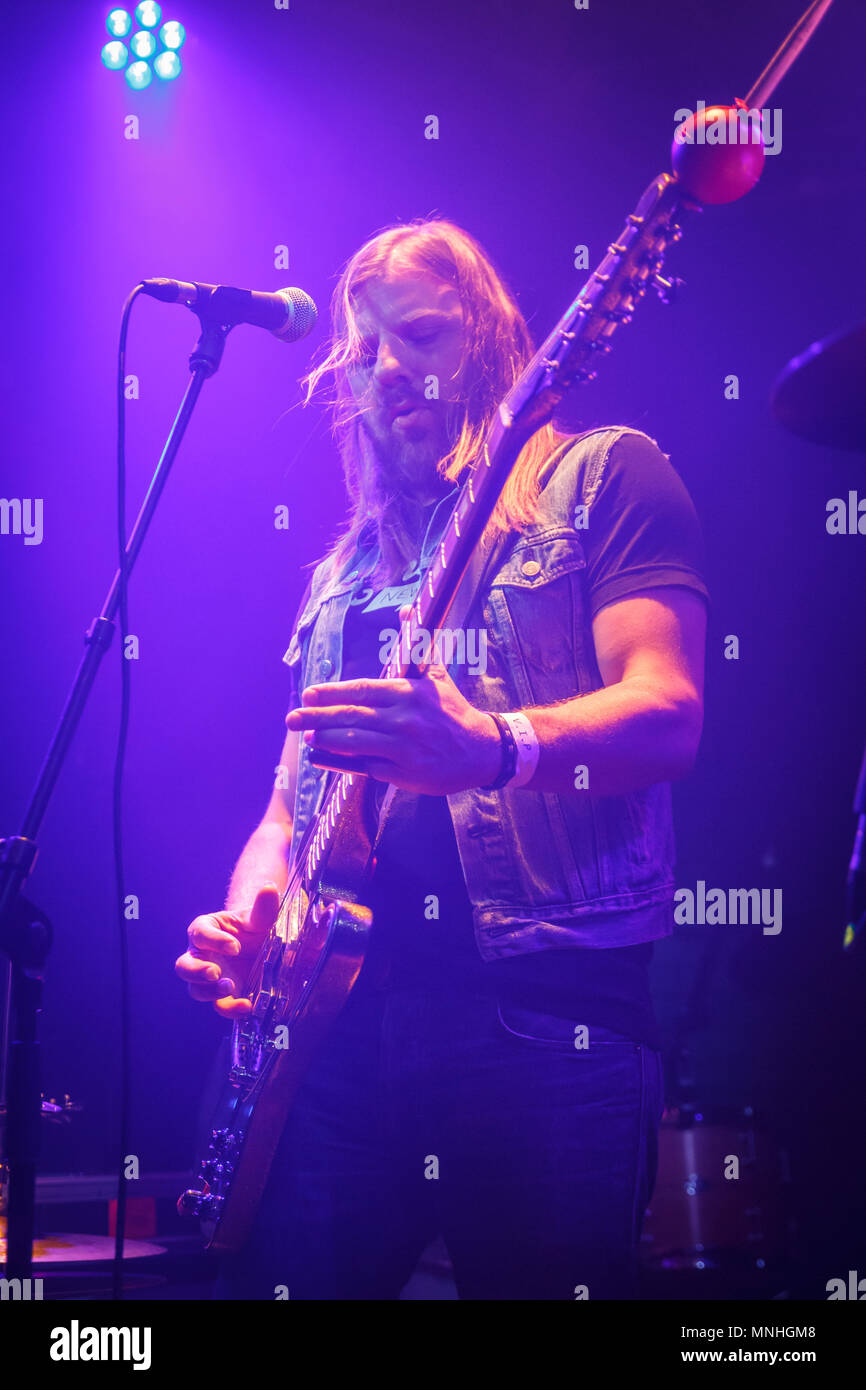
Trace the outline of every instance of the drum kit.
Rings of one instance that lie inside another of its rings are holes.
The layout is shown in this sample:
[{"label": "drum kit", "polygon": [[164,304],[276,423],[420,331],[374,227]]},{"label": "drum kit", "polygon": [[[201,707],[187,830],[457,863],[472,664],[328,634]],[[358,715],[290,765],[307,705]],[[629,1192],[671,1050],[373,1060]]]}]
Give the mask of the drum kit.
[{"label": "drum kit", "polygon": [[698,1276],[706,1286],[734,1281],[741,1295],[750,1284],[756,1289],[779,1274],[795,1256],[796,1231],[787,1197],[789,1178],[787,1156],[758,1122],[750,1107],[701,1108],[691,1103],[666,1108],[660,1128],[658,1178],[643,1226],[640,1251],[643,1269],[652,1276]]},{"label": "drum kit", "polygon": [[[796,1256],[796,1231],[787,1195],[789,1179],[787,1157],[749,1108],[706,1109],[685,1101],[665,1110],[660,1129],[658,1178],[644,1224],[641,1247],[643,1269],[651,1277],[665,1274],[670,1278],[700,1275],[709,1288],[718,1279],[737,1280],[744,1293],[750,1277],[754,1285]],[[866,322],[814,343],[788,363],[774,384],[770,406],[777,421],[802,439],[833,449],[866,451]],[[848,921],[844,945],[850,948],[866,920],[863,829],[866,824],[866,753],[854,807],[861,823],[848,880]],[[709,970],[701,970],[695,988],[707,990]],[[690,1014],[687,1009],[684,1033],[688,1031]]]},{"label": "drum kit", "polygon": [[[88,1233],[74,1234],[47,1233],[36,1237],[33,1246],[33,1263],[37,1267],[37,1275],[46,1273],[42,1266],[50,1265],[52,1274],[63,1274],[67,1266],[76,1267],[84,1263],[97,1263],[106,1264],[114,1258],[114,1236]],[[42,1096],[40,1110],[43,1123],[55,1126],[68,1126],[83,1108],[65,1093],[60,1101]],[[5,1213],[6,1207],[6,1167],[0,1157],[0,1267],[5,1263],[6,1241]],[[124,1259],[164,1254],[164,1247],[142,1240],[128,1240],[124,1241]],[[6,1107],[0,1103],[0,1138],[5,1121]]]},{"label": "drum kit", "polygon": [[823,446],[845,450],[866,450],[866,322],[812,344],[801,354],[790,361],[775,383],[771,398],[772,410],[778,421],[798,436]]}]

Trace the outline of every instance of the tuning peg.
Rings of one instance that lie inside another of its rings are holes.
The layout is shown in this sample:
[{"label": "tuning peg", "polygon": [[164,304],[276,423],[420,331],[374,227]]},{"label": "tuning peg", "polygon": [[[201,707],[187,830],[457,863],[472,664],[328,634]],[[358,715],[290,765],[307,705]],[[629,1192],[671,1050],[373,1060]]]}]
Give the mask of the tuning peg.
[{"label": "tuning peg", "polygon": [[680,290],[685,285],[685,281],[678,277],[667,278],[657,273],[652,279],[652,285],[662,303],[671,304],[676,298]]}]

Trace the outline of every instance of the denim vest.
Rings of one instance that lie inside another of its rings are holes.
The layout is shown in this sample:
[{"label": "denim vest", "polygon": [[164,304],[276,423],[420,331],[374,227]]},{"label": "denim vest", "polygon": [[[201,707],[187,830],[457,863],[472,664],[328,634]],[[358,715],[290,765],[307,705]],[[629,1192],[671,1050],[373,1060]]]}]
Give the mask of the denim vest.
[{"label": "denim vest", "polygon": [[[468,895],[472,904],[477,947],[484,960],[551,948],[628,946],[662,937],[673,932],[674,852],[670,785],[657,784],[624,795],[595,798],[588,789],[554,793],[521,788],[492,791],[473,788],[447,796]],[[595,691],[603,685],[596,661],[585,583],[586,560],[575,518],[577,504],[586,504],[589,514],[614,443],[635,431],[622,427],[592,431],[578,439],[560,458],[540,496],[539,521],[508,535],[491,579],[475,599],[463,624],[487,629],[486,671],[474,674],[455,660],[447,669],[460,690],[477,709],[505,711],[542,706]],[[295,689],[340,678],[343,621],[365,549],[361,545],[344,573],[328,582],[323,561],[314,572],[310,591],[283,660],[291,670]],[[292,854],[314,813],[327,773],[311,764],[306,746],[301,740],[292,839]],[[432,558],[433,543],[422,556],[422,567]]]}]

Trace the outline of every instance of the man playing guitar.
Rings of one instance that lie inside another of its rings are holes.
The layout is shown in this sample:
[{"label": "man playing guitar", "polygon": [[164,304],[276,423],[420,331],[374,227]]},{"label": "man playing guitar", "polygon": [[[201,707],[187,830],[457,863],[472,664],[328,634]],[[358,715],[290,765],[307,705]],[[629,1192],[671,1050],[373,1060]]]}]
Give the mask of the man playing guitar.
[{"label": "man playing guitar", "polygon": [[229,1019],[245,1015],[249,971],[286,888],[289,866],[329,768],[352,769],[396,790],[384,823],[367,900],[375,922],[359,979],[306,1075],[289,1114],[249,1241],[222,1265],[217,1294],[231,1298],[396,1299],[428,1242],[444,1236],[461,1299],[629,1298],[641,1218],[653,1184],[663,1094],[660,1053],[647,981],[652,942],[672,932],[674,880],[670,782],[689,773],[701,734],[706,601],[699,528],[692,503],[667,458],[646,435],[621,427],[567,437],[545,424],[523,448],[489,523],[505,549],[462,625],[477,640],[430,654],[412,679],[378,679],[402,613],[412,601],[493,414],[533,352],[524,319],[481,246],[451,222],[433,219],[382,231],[351,258],[334,293],[330,354],[307,378],[308,396],[326,374],[336,383],[335,420],[351,506],[348,526],[312,574],[286,653],[294,688],[276,788],[234,871],[225,910],[195,918],[176,970],[193,994]]}]

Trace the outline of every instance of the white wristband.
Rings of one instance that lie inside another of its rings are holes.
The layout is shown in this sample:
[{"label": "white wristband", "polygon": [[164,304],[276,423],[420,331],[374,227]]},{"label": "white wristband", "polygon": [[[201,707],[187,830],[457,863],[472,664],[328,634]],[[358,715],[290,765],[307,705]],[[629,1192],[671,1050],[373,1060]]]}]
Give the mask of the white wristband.
[{"label": "white wristband", "polygon": [[517,750],[516,773],[506,785],[514,787],[525,785],[532,778],[539,760],[540,746],[531,722],[525,714],[518,712],[501,714],[506,721],[513,732]]}]

